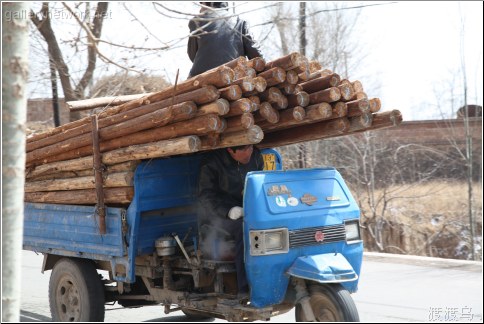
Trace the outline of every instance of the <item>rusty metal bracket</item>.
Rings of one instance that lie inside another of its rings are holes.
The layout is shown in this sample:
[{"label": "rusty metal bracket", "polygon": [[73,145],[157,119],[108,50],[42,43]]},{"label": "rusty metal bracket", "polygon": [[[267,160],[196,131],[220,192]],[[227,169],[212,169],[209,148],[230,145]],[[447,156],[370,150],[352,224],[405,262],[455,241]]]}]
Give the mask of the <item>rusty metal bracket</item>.
[{"label": "rusty metal bracket", "polygon": [[106,234],[106,222],[105,220],[106,210],[104,202],[104,198],[103,181],[104,183],[103,171],[104,169],[101,162],[102,157],[101,156],[99,145],[99,136],[98,117],[95,113],[91,118],[92,124],[92,132],[93,154],[93,166],[95,178],[96,194],[97,202],[96,207],[96,211],[99,216],[99,228],[100,234]]}]

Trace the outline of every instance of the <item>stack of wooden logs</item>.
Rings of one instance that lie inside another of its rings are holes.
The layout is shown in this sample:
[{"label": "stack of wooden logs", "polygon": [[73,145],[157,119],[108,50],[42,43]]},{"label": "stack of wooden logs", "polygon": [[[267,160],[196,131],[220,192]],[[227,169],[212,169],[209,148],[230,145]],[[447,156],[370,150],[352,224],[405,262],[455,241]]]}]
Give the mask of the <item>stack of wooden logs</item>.
[{"label": "stack of wooden logs", "polygon": [[137,164],[143,159],[158,158],[248,144],[257,144],[259,148],[275,147],[398,125],[403,120],[399,110],[380,112],[381,104],[379,98],[368,98],[360,81],[343,79],[337,74],[323,68],[316,62],[312,62],[298,53],[292,53],[267,63],[261,57],[250,60],[240,57],[226,64],[155,93],[115,98],[99,98],[67,103],[71,110],[92,110],[92,115],[40,134],[34,135],[27,139],[25,202],[39,202],[94,205],[97,201],[95,172],[102,183],[104,200],[108,204],[128,204],[133,198],[133,174]]}]

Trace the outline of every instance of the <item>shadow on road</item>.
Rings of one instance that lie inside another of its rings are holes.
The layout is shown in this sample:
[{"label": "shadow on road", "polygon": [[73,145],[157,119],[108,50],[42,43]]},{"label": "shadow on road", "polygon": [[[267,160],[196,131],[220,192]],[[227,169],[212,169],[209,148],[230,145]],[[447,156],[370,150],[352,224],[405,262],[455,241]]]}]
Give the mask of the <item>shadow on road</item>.
[{"label": "shadow on road", "polygon": [[53,320],[49,317],[31,312],[30,312],[22,310],[20,312],[20,321],[23,322],[49,322]]},{"label": "shadow on road", "polygon": [[166,316],[158,318],[156,318],[144,321],[145,322],[191,322],[189,323],[198,322],[213,322],[215,318],[203,319],[198,319],[194,320],[193,318],[188,317],[184,315],[177,315],[175,316]]}]

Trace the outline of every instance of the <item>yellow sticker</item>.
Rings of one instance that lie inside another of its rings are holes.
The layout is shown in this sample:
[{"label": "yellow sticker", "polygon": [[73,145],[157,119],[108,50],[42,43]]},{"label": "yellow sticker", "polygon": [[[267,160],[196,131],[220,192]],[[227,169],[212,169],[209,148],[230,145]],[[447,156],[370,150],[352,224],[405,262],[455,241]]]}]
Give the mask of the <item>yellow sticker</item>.
[{"label": "yellow sticker", "polygon": [[268,154],[263,154],[264,166],[264,170],[267,171],[271,171],[276,170],[276,159],[275,154],[270,153]]}]

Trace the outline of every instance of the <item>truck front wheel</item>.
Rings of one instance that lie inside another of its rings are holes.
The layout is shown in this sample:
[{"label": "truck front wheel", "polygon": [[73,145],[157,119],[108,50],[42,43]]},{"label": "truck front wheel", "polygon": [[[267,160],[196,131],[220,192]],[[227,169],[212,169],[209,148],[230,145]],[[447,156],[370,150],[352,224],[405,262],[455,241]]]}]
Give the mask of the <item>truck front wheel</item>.
[{"label": "truck front wheel", "polygon": [[[307,287],[310,295],[310,302],[316,321],[321,322],[359,322],[359,317],[358,312],[350,293],[339,284],[322,284],[312,283]],[[300,304],[297,304],[295,313],[297,322],[305,322],[306,320],[305,315]]]},{"label": "truck front wheel", "polygon": [[89,260],[63,258],[55,264],[51,274],[49,285],[49,300],[51,313],[53,321],[58,322],[80,321],[84,322],[97,321],[104,321],[104,288],[101,280],[93,264]]}]

